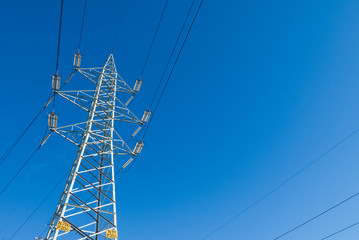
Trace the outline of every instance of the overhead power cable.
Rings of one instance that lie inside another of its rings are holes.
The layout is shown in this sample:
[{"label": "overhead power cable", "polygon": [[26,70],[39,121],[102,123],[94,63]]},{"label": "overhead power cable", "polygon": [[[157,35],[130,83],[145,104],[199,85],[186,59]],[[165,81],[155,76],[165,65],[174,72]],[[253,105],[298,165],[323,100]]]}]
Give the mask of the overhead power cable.
[{"label": "overhead power cable", "polygon": [[[176,49],[181,36],[182,36],[183,31],[188,19],[194,4],[196,0],[193,0],[188,11],[185,19],[183,23],[177,38],[167,62],[166,66],[165,67],[160,80],[158,84],[155,92],[153,96],[149,106],[149,110],[153,109],[152,108],[152,106],[155,100],[159,90],[161,86],[170,63],[172,59],[174,53]],[[128,172],[132,167],[136,160],[137,159],[134,159],[131,164],[126,171],[122,172],[124,173]],[[139,133],[138,136],[139,136],[144,132],[144,128],[142,128]],[[132,139],[132,138],[133,137],[129,138]]]},{"label": "overhead power cable", "polygon": [[[147,133],[149,127],[156,112],[167,86],[170,79],[175,68],[181,53],[184,47],[192,28],[200,10],[203,3],[203,0],[201,0],[201,1],[197,9],[194,17],[188,30],[184,40],[182,43],[181,47],[177,55],[174,63],[170,72],[163,88],[153,111],[152,116],[149,121],[143,132],[142,139],[142,141],[145,137]],[[182,32],[191,10],[193,6],[193,1],[187,15],[184,24],[183,24],[179,35],[173,49],[171,54],[164,71],[161,79],[158,86],[160,86],[162,82],[162,80],[167,69],[170,61],[172,57],[174,51],[177,45]],[[132,162],[130,166],[128,167],[126,171],[120,172],[124,173],[128,172],[133,166],[138,158],[136,157]],[[153,98],[151,102],[150,106],[150,108],[153,103],[154,99],[157,94],[159,87],[157,87],[157,89]]]},{"label": "overhead power cable", "polygon": [[[64,0],[61,0],[60,18],[59,23],[58,40],[57,48],[56,63],[56,72],[53,78],[59,78],[58,73],[58,69],[60,53],[61,34],[62,26],[63,7]],[[53,114],[55,110],[56,97],[55,92],[54,90],[53,101]]]},{"label": "overhead power cable", "polygon": [[[0,166],[3,164],[9,155],[17,145],[31,127],[41,114],[44,111],[54,98],[54,94],[51,89],[48,99],[45,104],[37,114],[26,127],[23,131],[11,145],[0,158]],[[72,77],[74,75],[75,71],[73,71],[67,79],[62,85],[60,88],[60,91],[63,87],[67,86],[66,85]]]},{"label": "overhead power cable", "polygon": [[[46,103],[42,109],[39,112],[31,121],[27,126],[25,129],[14,142],[5,152],[0,159],[0,167],[9,155],[27,132],[45,109],[53,99],[55,97],[54,96],[50,90],[50,95]],[[60,53],[60,49],[61,31],[62,25],[63,5],[63,0],[61,0],[61,6],[60,15],[59,28],[57,52],[56,61],[56,74],[58,74],[59,57]]]},{"label": "overhead power cable", "polygon": [[84,25],[85,17],[86,12],[87,0],[84,1],[84,5],[82,19],[80,34],[79,40],[78,53],[80,52],[81,45],[82,41],[83,29]]},{"label": "overhead power cable", "polygon": [[[37,147],[23,164],[20,168],[13,176],[10,180],[3,188],[0,192],[0,198],[2,195],[11,184],[13,182],[23,169],[30,161],[33,157],[40,149],[44,144],[49,137],[51,133],[50,131],[50,133],[46,135],[47,131],[46,130],[45,133],[44,137],[41,142],[39,146]],[[45,129],[47,130],[47,128]]]},{"label": "overhead power cable", "polygon": [[68,174],[67,172],[56,184],[51,190],[43,199],[36,207],[31,213],[17,229],[11,236],[9,239],[10,240],[12,240],[23,227],[32,217],[40,208],[50,196],[62,182]]},{"label": "overhead power cable", "polygon": [[40,111],[37,114],[26,127],[23,131],[12,144],[5,152],[0,159],[0,167],[9,155],[20,141],[38,118],[41,114],[44,111],[51,101],[53,97],[50,92],[50,95],[47,101]]},{"label": "overhead power cable", "polygon": [[122,25],[122,21],[124,14],[125,10],[125,6],[123,5],[121,9],[121,13],[120,11],[119,14],[120,16],[118,20],[118,24],[115,31],[114,36],[113,46],[112,48],[112,52],[113,54],[116,47],[117,43],[118,35],[120,31],[120,26]]},{"label": "overhead power cable", "polygon": [[[36,153],[44,144],[49,137],[51,133],[51,131],[47,136],[46,133],[48,131],[45,131],[45,134],[43,139],[41,143],[30,156],[15,174],[12,178],[2,190],[0,193],[0,197],[4,192],[16,178],[33,157]],[[16,231],[12,236],[10,239],[12,239],[17,233],[25,225],[41,206],[51,194],[60,183],[63,179],[63,177],[54,187],[45,197],[30,215]],[[44,107],[43,108],[40,112],[37,117],[39,116],[44,109],[48,106],[52,99],[53,99],[54,95],[52,95],[48,100]],[[73,71],[70,76],[64,83],[61,87],[60,89],[64,87],[68,82],[70,80],[74,73],[74,71]],[[31,125],[34,121],[34,119],[31,123]],[[30,124],[27,129],[31,126]],[[68,174],[64,175],[67,176]]]},{"label": "overhead power cable", "polygon": [[273,239],[275,240],[279,239],[285,236],[303,226],[307,224],[325,214],[336,208],[350,200],[358,196],[359,194],[359,192],[355,194],[338,203],[324,211],[309,219],[293,228]]},{"label": "overhead power cable", "polygon": [[142,76],[144,72],[147,65],[148,60],[150,56],[153,46],[157,36],[158,32],[160,26],[165,12],[167,7],[168,1],[169,0],[166,0],[165,4],[162,11],[161,16],[159,21],[153,38],[147,55],[146,59],[141,72],[140,77],[141,79],[142,77]]},{"label": "overhead power cable", "polygon": [[171,61],[171,60],[181,36],[190,14],[194,4],[196,0],[193,0],[188,11],[185,19],[183,23],[177,38],[173,48],[169,57],[166,65],[162,75],[160,81],[157,86],[155,93],[151,101],[149,109],[151,109],[152,106],[162,83],[164,79],[165,74],[167,71],[167,69]]},{"label": "overhead power cable", "polygon": [[[201,0],[199,5],[194,16],[186,35],[184,40],[176,57],[173,65],[167,79],[163,88],[156,104],[153,112],[148,124],[147,125],[144,131],[142,138],[142,140],[144,139],[151,124],[156,112],[160,102],[167,87],[169,80],[170,80],[177,63],[180,56],[187,40],[190,33],[197,17],[203,3],[203,0]],[[191,10],[192,8],[192,4],[190,9]],[[188,15],[187,15],[186,20],[187,22],[187,19]],[[177,41],[176,43],[175,47],[177,45]],[[167,67],[167,65],[165,69],[166,71]]]},{"label": "overhead power cable", "polygon": [[[55,94],[51,89],[48,100],[45,105],[30,123],[22,133],[0,159],[0,165],[2,164],[9,154],[18,143],[24,135],[40,115],[46,108],[53,99],[55,101]],[[20,173],[23,169],[29,162],[50,136],[51,132],[46,136],[46,131],[45,136],[41,143],[30,156],[15,174],[12,178],[2,190],[0,193],[0,197]],[[54,187],[45,197],[40,203],[28,217],[13,234],[10,239],[11,240],[21,229],[30,219],[54,191],[58,186],[61,182],[68,174],[66,174]],[[61,32],[62,26],[63,4],[63,0],[61,0],[60,18],[59,25],[58,44],[57,48],[56,65],[56,74],[58,74],[59,57],[60,53]],[[81,25],[80,36],[79,40],[78,53],[79,53],[81,45],[86,10],[87,0],[85,0],[84,4],[82,21]],[[75,73],[74,69],[68,78],[60,88],[61,89],[67,84],[74,74]],[[54,109],[55,102],[53,107]]]},{"label": "overhead power cable", "polygon": [[62,22],[63,10],[63,6],[64,0],[61,0],[60,18],[59,24],[58,41],[57,51],[56,64],[56,74],[58,74],[58,68],[59,62],[60,50],[61,34]]},{"label": "overhead power cable", "polygon": [[314,159],[299,170],[268,192],[238,213],[206,235],[202,238],[200,239],[202,240],[206,239],[223,228],[236,219],[237,219],[245,213],[256,206],[257,205],[264,200],[281,188],[287,184],[292,180],[310,167],[315,163],[323,158],[331,152],[337,148],[349,139],[359,132],[359,128],[358,128],[342,139],[327,150],[316,158]]},{"label": "overhead power cable", "polygon": [[329,235],[321,239],[322,240],[324,240],[336,235],[353,227],[359,225],[359,222],[357,222],[344,228]]},{"label": "overhead power cable", "polygon": [[25,129],[14,142],[6,151],[0,159],[0,167],[4,161],[5,161],[8,156],[16,146],[25,134],[33,124],[40,115],[41,114],[43,110],[41,110],[29,124]]}]

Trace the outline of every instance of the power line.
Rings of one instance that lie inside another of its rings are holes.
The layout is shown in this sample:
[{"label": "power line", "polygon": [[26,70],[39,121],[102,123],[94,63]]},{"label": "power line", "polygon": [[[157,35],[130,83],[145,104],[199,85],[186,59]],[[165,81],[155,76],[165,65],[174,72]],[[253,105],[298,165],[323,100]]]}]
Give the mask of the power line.
[{"label": "power line", "polygon": [[[14,142],[5,152],[0,159],[0,166],[1,166],[8,156],[13,150],[23,137],[33,124],[38,118],[52,100],[53,100],[54,96],[50,90],[50,94],[48,100],[44,106],[39,112],[31,121],[27,126],[25,129]],[[60,17],[59,25],[58,44],[57,48],[56,67],[56,74],[58,74],[59,57],[60,53],[60,49],[61,31],[62,25],[63,5],[63,0],[61,0],[61,4]],[[81,36],[82,34],[82,28],[81,30]]]},{"label": "power line", "polygon": [[[169,75],[162,90],[161,94],[157,102],[151,118],[150,119],[144,131],[142,138],[142,140],[144,139],[147,133],[149,127],[156,112],[160,102],[166,89],[168,83],[172,75],[174,69],[177,63],[181,53],[190,33],[196,19],[203,3],[203,0],[201,0],[194,17],[188,30],[185,38],[178,53],[176,58]],[[152,105],[154,100],[154,99],[157,94],[159,87],[161,84],[165,73],[167,69],[178,42],[184,28],[186,22],[193,6],[195,0],[193,0],[193,1],[188,12],[185,20],[183,24],[179,35],[174,46],[163,73],[162,76],[150,105],[150,109]],[[128,169],[125,172],[119,171],[116,174],[120,172],[122,173],[126,173],[127,172],[133,167],[135,163],[138,158],[136,157],[132,162]]]},{"label": "power line", "polygon": [[[42,141],[38,147],[32,153],[29,157],[23,164],[20,168],[14,175],[10,180],[3,188],[0,193],[0,198],[5,191],[11,184],[13,182],[23,169],[30,161],[33,157],[39,150],[43,145],[50,135],[52,133],[50,133],[47,135],[46,136],[47,131],[46,131],[45,130],[45,135]],[[47,130],[47,127],[46,129]]]},{"label": "power line", "polygon": [[144,72],[149,58],[154,44],[155,40],[157,36],[158,31],[162,21],[166,8],[167,8],[168,0],[166,0],[164,7],[162,11],[161,16],[159,21],[153,38],[147,55],[146,59],[141,72],[140,77],[141,79]]},{"label": "power line", "polygon": [[359,225],[359,222],[357,222],[353,224],[340,230],[333,233],[321,239],[322,240],[328,239],[329,238],[340,233],[349,229],[355,226]]},{"label": "power line", "polygon": [[[50,96],[48,100],[44,106],[40,111],[34,118],[20,135],[15,141],[6,151],[0,159],[0,166],[1,166],[11,152],[19,142],[25,134],[37,119],[40,115],[54,98],[54,95],[51,96],[51,92],[50,91]],[[146,64],[152,49],[153,44],[156,38],[158,30],[162,20],[165,11],[167,6],[168,0],[167,0],[163,9],[160,20],[157,27],[154,37],[152,41],[150,49],[148,53],[144,67],[142,73],[143,73]],[[79,49],[80,49],[83,27],[84,23],[87,0],[85,0],[84,8],[83,13],[83,17],[80,35],[79,45]],[[63,4],[63,0],[62,0],[61,5],[60,16],[59,37],[59,41],[61,38],[61,28],[62,20]],[[59,52],[60,47],[60,43],[58,42],[58,51],[56,68],[58,68]],[[65,82],[61,88],[63,88],[68,82],[68,81],[74,73],[74,71],[70,76]],[[167,69],[169,62],[168,62],[166,67],[165,70]],[[172,57],[174,49],[173,51],[172,49],[171,57]],[[185,21],[187,21],[188,14],[187,16]],[[177,45],[178,39],[177,40],[175,46]],[[156,93],[157,95],[158,90],[157,88]],[[181,31],[182,32],[183,30],[183,25]],[[162,82],[162,76],[160,83]],[[153,102],[153,100],[151,104],[152,106]],[[192,9],[192,4],[191,7]]]},{"label": "power line", "polygon": [[[48,99],[45,104],[42,108],[37,114],[26,127],[24,130],[12,144],[5,152],[1,157],[0,160],[0,167],[6,159],[20,141],[31,127],[41,114],[44,111],[54,98],[54,94],[55,95],[51,89],[50,92]],[[62,85],[60,88],[60,91],[63,87],[67,86],[66,85],[72,77],[74,75],[75,71],[73,71],[67,79]]]},{"label": "power line", "polygon": [[28,125],[25,129],[18,137],[14,142],[6,151],[0,159],[0,166],[1,166],[8,156],[20,141],[25,134],[37,119],[39,117],[43,110],[42,109]]},{"label": "power line", "polygon": [[338,203],[324,211],[309,219],[293,228],[273,239],[275,240],[279,239],[285,236],[299,228],[307,224],[323,215],[332,210],[343,204],[352,199],[358,196],[359,194],[359,192],[355,194]]},{"label": "power line", "polygon": [[203,0],[201,0],[190,26],[188,30],[184,40],[178,53],[174,63],[167,79],[160,95],[154,109],[152,116],[149,121],[143,134],[142,140],[144,139],[147,133],[148,129],[151,124],[160,102],[167,87],[169,81],[175,68],[179,58],[181,54],[189,35],[191,31],[195,21],[197,17],[203,3]]},{"label": "power line", "polygon": [[[50,135],[50,132],[46,137],[46,131],[43,139],[41,143],[30,156],[27,160],[13,177],[4,188],[0,193],[0,197],[11,183],[12,183],[22,170],[32,158],[35,154],[41,147],[43,145]],[[67,173],[53,188],[45,197],[29,216],[18,229],[14,233],[9,240],[12,239],[31,218],[37,211],[46,200],[57,187],[60,184],[64,177],[65,177],[69,174]],[[28,126],[20,137],[21,140],[21,138],[31,126],[33,123],[41,113],[49,104],[55,95],[53,93],[44,106],[34,120]],[[60,89],[64,87],[69,81],[75,72],[73,71],[70,76],[64,83],[60,88]],[[3,162],[0,162],[0,166],[1,164]]]},{"label": "power line", "polygon": [[85,17],[86,12],[87,0],[85,0],[84,3],[83,13],[81,27],[79,40],[78,53],[80,52],[80,49],[82,41],[83,29],[84,25]]},{"label": "power line", "polygon": [[[31,218],[54,191],[58,186],[61,182],[68,174],[66,174],[53,188],[45,197],[40,203],[28,217],[22,224],[14,233],[11,237],[10,240],[18,233],[21,229]],[[0,193],[0,197],[2,194],[18,175],[27,164],[32,158],[35,154],[38,151],[49,136],[51,134],[49,134],[30,156],[27,160],[13,177],[4,188]],[[56,68],[56,74],[58,74],[59,53],[60,51],[61,29],[62,24],[63,6],[63,0],[61,1],[60,20],[59,26],[58,45],[57,49]],[[80,33],[78,49],[78,54],[80,51],[82,40],[83,30],[85,18],[87,2],[87,0],[85,0],[84,3],[83,13],[81,26]],[[44,107],[28,127],[29,128],[32,124],[51,101],[53,98],[54,102],[53,107],[54,109],[55,101],[55,93],[53,93],[51,97],[45,105]],[[75,72],[74,70],[70,75],[70,76],[64,83],[61,87],[60,89],[64,87],[68,82],[71,78]],[[52,92],[51,90],[50,94],[50,96]],[[1,161],[0,164],[1,166]]]},{"label": "power line", "polygon": [[49,104],[53,98],[53,96],[51,96],[51,92],[50,91],[50,95],[47,101],[40,111],[37,114],[26,127],[23,131],[18,137],[12,144],[5,152],[0,159],[0,167],[6,159],[23,137],[33,124],[38,118],[41,114],[46,108]]},{"label": "power line", "polygon": [[58,187],[68,174],[67,172],[57,183],[51,190],[43,199],[31,213],[25,220],[17,229],[11,236],[9,239],[9,240],[13,239],[16,235],[22,228],[31,218],[40,208],[50,196],[56,189]]},{"label": "power line", "polygon": [[122,26],[122,21],[124,14],[125,10],[123,9],[125,9],[125,5],[123,5],[122,9],[121,7],[122,13],[121,12],[119,13],[120,17],[118,20],[118,24],[114,34],[114,39],[113,43],[112,52],[113,53],[116,47],[117,43],[118,36],[120,29],[121,24]]},{"label": "power line", "polygon": [[165,74],[167,71],[167,69],[171,61],[172,57],[174,53],[178,43],[183,31],[187,21],[192,9],[195,2],[195,0],[193,0],[190,7],[188,11],[185,19],[183,23],[180,31],[173,48],[171,53],[164,70],[159,83],[158,84],[154,95],[151,101],[149,109],[151,109],[152,106],[156,97],[160,87],[162,84]]},{"label": "power line", "polygon": [[203,237],[201,240],[207,239],[207,238],[220,230],[233,221],[241,216],[249,210],[256,206],[257,205],[275,192],[282,187],[288,183],[307,169],[315,163],[326,156],[327,155],[346,141],[357,133],[359,132],[359,128],[358,128],[345,137],[335,144],[322,154],[318,156],[318,157],[314,159],[291,176],[278,185],[270,191],[258,199],[241,211],[225,222]]},{"label": "power line", "polygon": [[[169,75],[162,90],[160,97],[159,97],[152,115],[145,129],[142,137],[142,141],[144,139],[147,133],[149,127],[156,112],[160,102],[166,89],[168,83],[171,77],[178,60],[186,42],[193,26],[196,19],[203,3],[203,0],[201,0],[201,1],[197,9],[194,17],[188,30],[184,40],[178,53],[176,58]],[[158,92],[160,86],[163,80],[165,73],[166,72],[169,65],[171,59],[181,36],[184,28],[189,16],[195,1],[196,0],[193,0],[191,5],[188,11],[185,19],[178,36],[175,44],[173,48],[164,70],[160,81],[158,85],[155,93],[152,99],[150,106],[150,109]],[[116,173],[116,174],[120,172],[122,173],[126,173],[127,172],[133,167],[135,163],[138,158],[136,157],[126,171],[122,171],[122,169]]]},{"label": "power line", "polygon": [[[54,76],[53,77],[53,82],[55,77],[55,79],[59,78],[58,73],[59,58],[60,54],[60,50],[61,36],[62,22],[63,10],[63,6],[64,0],[61,0],[60,18],[59,23],[58,40],[57,48],[56,65],[56,72]],[[55,110],[56,96],[54,93],[53,100],[53,113]],[[54,92],[55,94],[55,89]]]},{"label": "power line", "polygon": [[[22,133],[0,159],[0,165],[2,164],[9,154],[18,143],[24,135],[52,100],[54,100],[53,105],[53,109],[55,105],[55,94],[50,91],[50,95],[48,100],[45,105],[25,129]],[[36,153],[42,146],[48,138],[50,136],[51,132],[46,136],[46,131],[45,136],[41,143],[30,156],[16,173],[3,189],[0,193],[0,197],[8,187],[11,184],[33,157]],[[11,237],[10,240],[13,238],[30,219],[54,191],[62,181],[67,175],[67,173],[54,187],[45,197],[40,203],[28,217],[14,233]],[[59,57],[60,53],[61,31],[62,27],[63,5],[64,0],[61,0],[60,20],[59,23],[58,46],[57,46],[56,69],[56,76],[58,73]],[[86,10],[87,0],[85,0],[84,4],[82,20],[79,40],[78,53],[79,53],[81,45]],[[66,85],[73,75],[75,71],[73,71],[70,76],[61,87],[62,89]]]},{"label": "power line", "polygon": [[58,40],[57,52],[56,65],[56,74],[58,74],[59,57],[60,53],[60,46],[61,34],[62,22],[63,10],[63,6],[64,0],[61,0],[61,4],[60,17],[59,25]]}]

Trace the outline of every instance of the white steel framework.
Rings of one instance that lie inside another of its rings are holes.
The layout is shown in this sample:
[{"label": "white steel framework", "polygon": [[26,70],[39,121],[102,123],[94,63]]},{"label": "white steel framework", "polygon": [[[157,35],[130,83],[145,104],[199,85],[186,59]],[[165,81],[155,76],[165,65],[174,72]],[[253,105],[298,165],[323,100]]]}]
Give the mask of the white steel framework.
[{"label": "white steel framework", "polygon": [[112,53],[102,68],[74,68],[77,72],[84,76],[96,85],[96,90],[55,91],[57,94],[88,112],[87,121],[60,127],[52,127],[51,130],[79,147],[77,155],[54,215],[52,219],[45,240],[67,239],[76,240],[84,239],[97,240],[109,238],[118,238],[109,236],[109,232],[116,233],[117,229],[117,224],[115,190],[115,179],[114,164],[116,156],[121,156],[127,160],[123,168],[139,153],[144,143],[137,143],[134,150],[125,142],[114,128],[115,121],[131,123],[138,125],[137,130],[146,122],[138,119],[127,107],[129,101],[123,103],[116,94],[128,94],[128,99],[132,99],[136,92],[118,75]]}]

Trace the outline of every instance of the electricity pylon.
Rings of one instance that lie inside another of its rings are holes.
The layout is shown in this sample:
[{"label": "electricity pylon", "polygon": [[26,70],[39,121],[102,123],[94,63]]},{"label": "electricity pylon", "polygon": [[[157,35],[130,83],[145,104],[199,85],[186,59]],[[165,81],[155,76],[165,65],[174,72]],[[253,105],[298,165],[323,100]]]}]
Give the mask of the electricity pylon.
[{"label": "electricity pylon", "polygon": [[[54,215],[52,219],[45,240],[65,239],[70,240],[88,239],[97,240],[109,238],[117,239],[117,223],[115,189],[115,176],[114,163],[118,161],[118,156],[123,159],[127,156],[122,167],[125,168],[141,150],[144,142],[138,142],[133,149],[128,145],[115,129],[115,122],[123,123],[131,123],[137,125],[136,134],[149,117],[148,110],[140,120],[131,112],[127,106],[139,89],[141,81],[137,80],[134,90],[118,75],[112,53],[103,67],[95,68],[78,68],[79,62],[75,63],[75,71],[79,73],[95,84],[95,90],[85,90],[63,91],[55,87],[55,93],[89,113],[87,121],[61,127],[57,127],[57,117],[53,112],[49,119],[50,129],[77,146],[78,150],[74,163]],[[123,103],[117,95],[124,95],[128,95],[127,102]]]}]

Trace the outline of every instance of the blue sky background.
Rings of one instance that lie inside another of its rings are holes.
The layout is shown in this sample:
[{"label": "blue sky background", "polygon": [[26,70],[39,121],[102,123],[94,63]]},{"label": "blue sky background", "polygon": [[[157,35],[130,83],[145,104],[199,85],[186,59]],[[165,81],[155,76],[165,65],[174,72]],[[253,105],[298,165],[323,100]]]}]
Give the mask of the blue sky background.
[{"label": "blue sky background", "polygon": [[[359,67],[359,2],[354,0],[298,1],[267,1],[205,0],[147,136],[144,151],[130,172],[117,176],[117,193],[119,224],[119,239],[180,240],[199,240],[252,203],[359,127]],[[60,1],[3,1],[0,9],[1,123],[0,153],[4,152],[46,102],[51,82],[50,77],[54,74]],[[252,239],[264,240],[273,238],[351,195],[359,191],[359,133],[261,203],[207,239],[213,240]],[[122,0],[102,1],[89,0],[82,44],[83,66],[102,66],[111,51],[115,35],[118,30],[117,45],[114,54],[118,71],[130,85],[138,78],[165,1]],[[0,199],[0,240],[7,240],[45,196],[70,168],[77,149],[54,134]],[[143,76],[144,85],[132,108],[139,116],[149,104],[191,1],[170,1],[146,70]],[[359,201],[358,197],[283,238],[294,240],[316,240],[358,221]],[[72,58],[77,49],[83,1],[65,1],[60,62],[60,73],[63,79],[72,71]],[[43,114],[0,169],[0,184],[4,185],[40,142],[46,127],[46,114]],[[54,212],[63,187],[63,183],[16,236],[16,240],[31,239],[41,233]],[[82,116],[71,106],[59,101],[56,108],[61,120]],[[355,227],[331,239],[357,240],[359,227]]]}]

